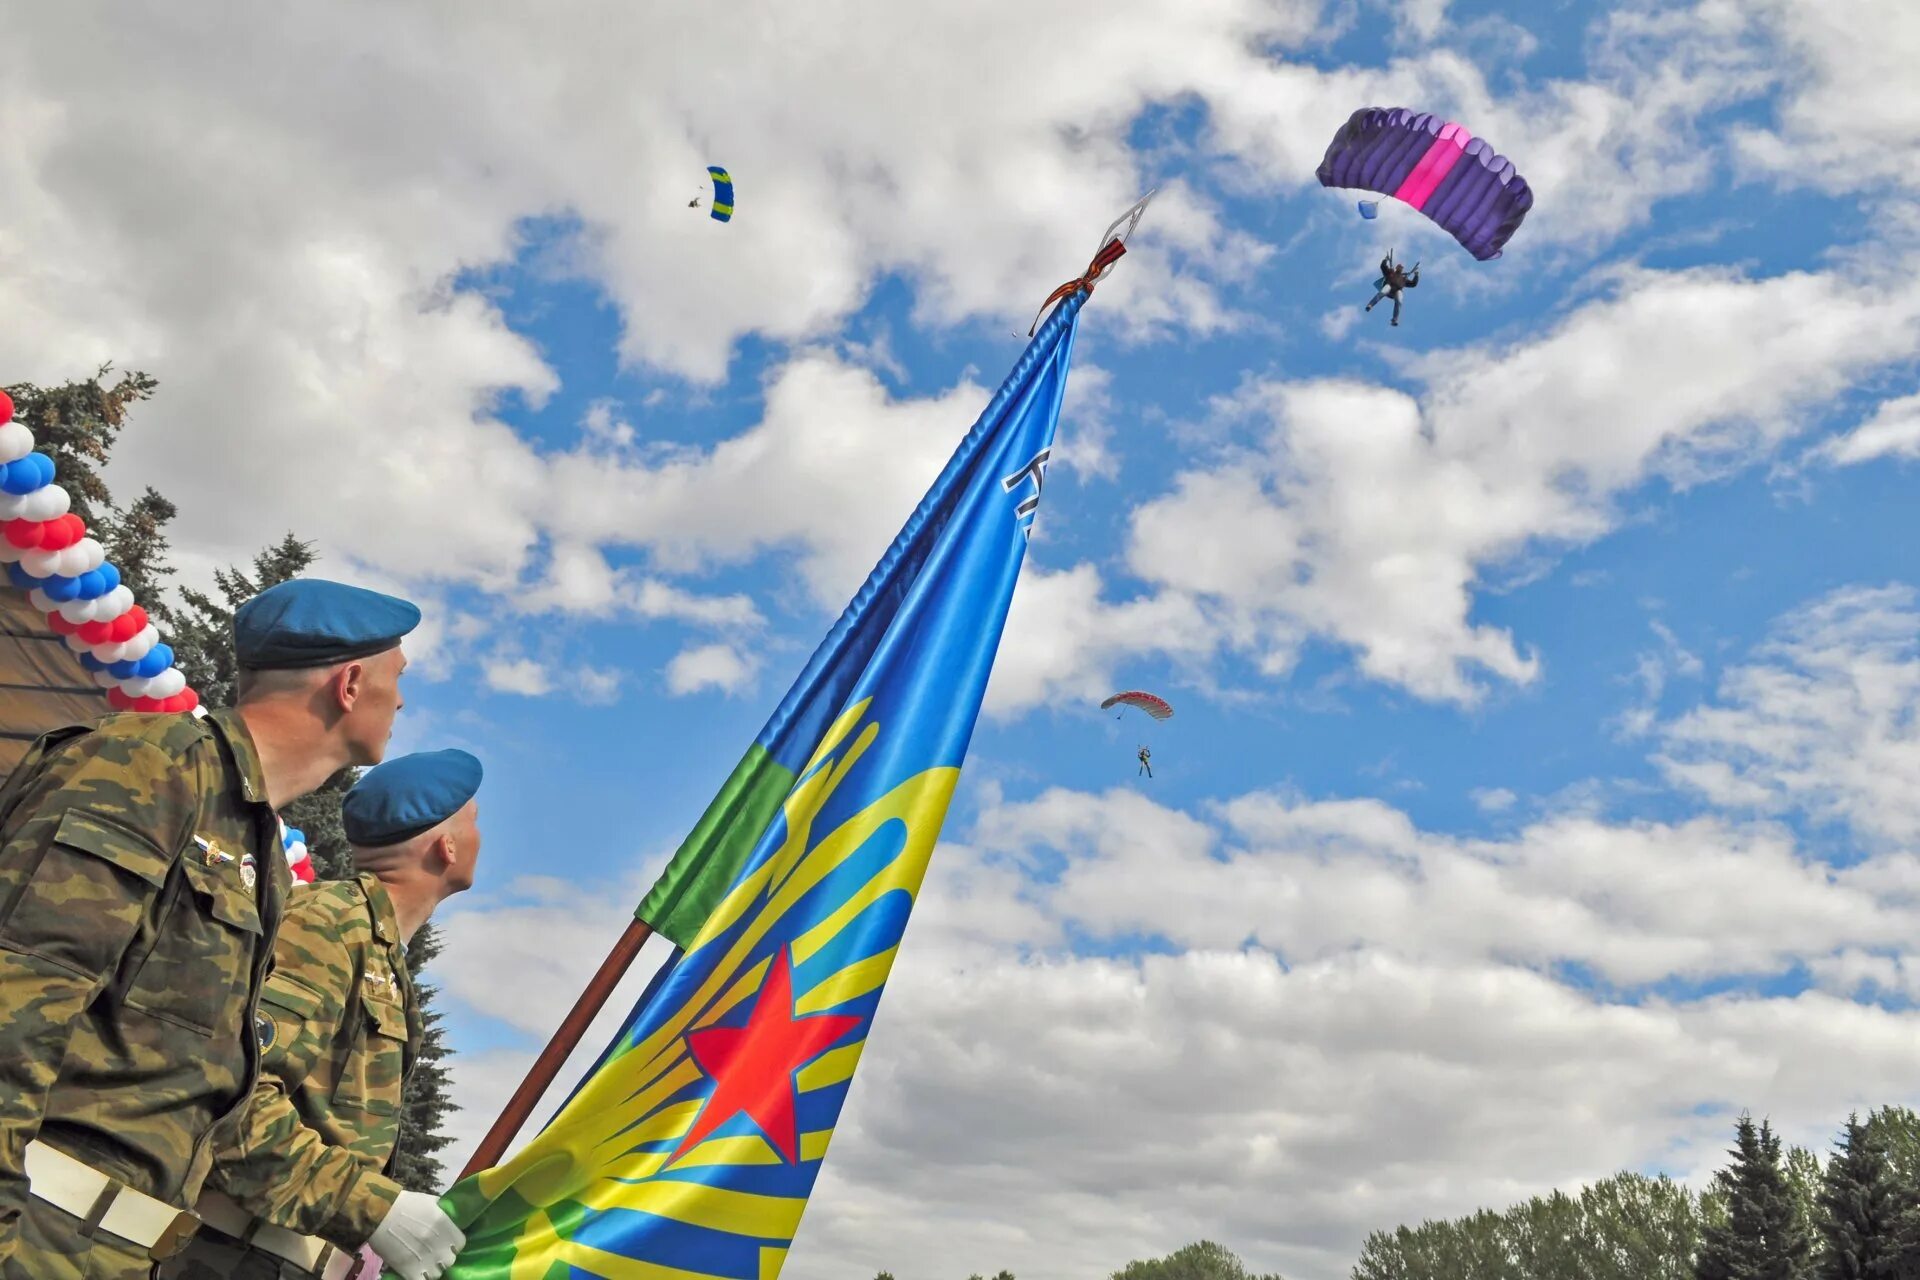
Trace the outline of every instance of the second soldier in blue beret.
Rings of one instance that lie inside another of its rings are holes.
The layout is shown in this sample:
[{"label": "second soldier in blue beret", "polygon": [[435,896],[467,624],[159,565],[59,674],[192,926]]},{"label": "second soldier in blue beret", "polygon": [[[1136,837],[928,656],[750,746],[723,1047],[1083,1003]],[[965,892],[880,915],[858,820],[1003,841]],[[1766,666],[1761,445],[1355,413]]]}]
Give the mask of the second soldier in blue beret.
[{"label": "second soldier in blue beret", "polygon": [[343,801],[342,816],[358,874],[354,880],[323,882],[296,892],[282,926],[257,1025],[263,1067],[253,1106],[234,1143],[219,1154],[198,1209],[206,1224],[168,1280],[229,1280],[257,1275],[327,1277],[336,1258],[343,1273],[360,1245],[368,1243],[406,1280],[438,1277],[464,1239],[431,1195],[404,1190],[387,1175],[397,1137],[404,1079],[419,1051],[423,1029],[404,947],[441,901],[472,886],[481,843],[476,796],[483,776],[479,760],[464,751],[444,750],[398,757],[367,772]]}]

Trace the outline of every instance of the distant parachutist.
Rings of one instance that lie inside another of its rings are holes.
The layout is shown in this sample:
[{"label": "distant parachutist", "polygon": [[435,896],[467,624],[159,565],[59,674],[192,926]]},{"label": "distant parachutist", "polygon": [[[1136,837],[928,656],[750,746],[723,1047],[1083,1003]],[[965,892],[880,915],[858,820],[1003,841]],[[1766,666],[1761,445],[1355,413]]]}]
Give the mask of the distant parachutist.
[{"label": "distant parachutist", "polygon": [[1144,775],[1150,779],[1153,777],[1151,766],[1151,751],[1143,744],[1137,751],[1137,758],[1139,762],[1139,773]]}]

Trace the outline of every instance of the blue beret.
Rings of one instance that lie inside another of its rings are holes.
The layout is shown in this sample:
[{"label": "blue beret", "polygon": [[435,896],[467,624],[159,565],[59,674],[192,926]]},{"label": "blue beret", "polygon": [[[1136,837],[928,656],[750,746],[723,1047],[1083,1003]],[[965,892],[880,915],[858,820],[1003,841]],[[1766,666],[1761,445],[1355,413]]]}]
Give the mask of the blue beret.
[{"label": "blue beret", "polygon": [[420,623],[421,613],[413,603],[387,595],[321,579],[292,579],[259,593],[236,610],[233,621],[236,656],[240,668],[255,670],[318,667],[365,657],[391,649]]},{"label": "blue beret", "polygon": [[483,776],[480,761],[465,751],[449,749],[407,755],[386,762],[366,772],[343,800],[342,815],[345,834],[352,845],[378,847],[400,843],[433,828],[456,814],[477,792]]}]

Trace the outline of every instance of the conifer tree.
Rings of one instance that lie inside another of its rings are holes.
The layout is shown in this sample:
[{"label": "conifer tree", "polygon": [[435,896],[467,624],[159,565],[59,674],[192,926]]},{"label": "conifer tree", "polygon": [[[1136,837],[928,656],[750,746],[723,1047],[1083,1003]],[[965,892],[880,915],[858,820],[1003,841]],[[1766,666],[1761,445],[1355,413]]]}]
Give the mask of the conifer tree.
[{"label": "conifer tree", "polygon": [[1899,1251],[1896,1235],[1903,1206],[1883,1147],[1854,1114],[1850,1116],[1825,1171],[1820,1196],[1820,1230],[1826,1244],[1817,1273],[1820,1280],[1883,1280],[1891,1275]]},{"label": "conifer tree", "polygon": [[1807,1280],[1810,1242],[1798,1219],[1793,1197],[1782,1169],[1780,1140],[1765,1121],[1757,1126],[1745,1112],[1737,1122],[1732,1164],[1716,1175],[1715,1184],[1725,1201],[1725,1216],[1706,1225],[1695,1261],[1696,1280]]}]

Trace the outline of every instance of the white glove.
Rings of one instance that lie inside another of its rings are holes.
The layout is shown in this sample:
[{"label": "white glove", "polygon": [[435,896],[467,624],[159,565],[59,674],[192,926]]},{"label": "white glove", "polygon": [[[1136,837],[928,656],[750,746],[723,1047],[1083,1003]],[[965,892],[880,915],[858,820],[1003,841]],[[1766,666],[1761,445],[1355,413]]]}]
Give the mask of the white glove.
[{"label": "white glove", "polygon": [[373,1233],[369,1243],[389,1268],[406,1280],[437,1280],[452,1263],[465,1243],[465,1235],[440,1207],[436,1196],[412,1191],[401,1191],[395,1203]]}]

